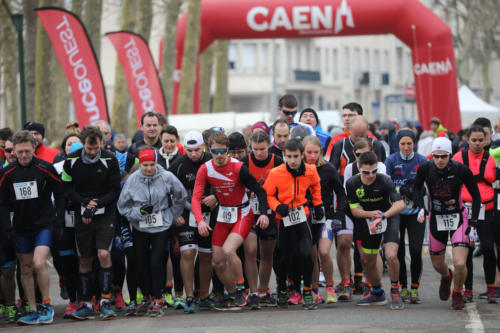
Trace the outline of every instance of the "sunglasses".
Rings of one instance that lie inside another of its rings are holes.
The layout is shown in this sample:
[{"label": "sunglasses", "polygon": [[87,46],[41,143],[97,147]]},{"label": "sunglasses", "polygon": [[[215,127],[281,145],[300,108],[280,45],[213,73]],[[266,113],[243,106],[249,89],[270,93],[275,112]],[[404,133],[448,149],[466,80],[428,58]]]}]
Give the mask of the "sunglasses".
[{"label": "sunglasses", "polygon": [[228,148],[213,148],[215,149],[210,149],[210,152],[215,155],[224,154],[226,154],[228,152]]},{"label": "sunglasses", "polygon": [[375,174],[377,173],[378,169],[379,168],[374,168],[376,169],[368,170],[360,170],[361,173],[366,175]]},{"label": "sunglasses", "polygon": [[298,111],[289,111],[282,109],[280,110],[287,116],[293,116],[291,115],[295,116],[297,112]]},{"label": "sunglasses", "polygon": [[437,159],[445,159],[450,155],[446,154],[433,154],[433,157]]},{"label": "sunglasses", "polygon": [[212,131],[213,129],[214,131],[223,133],[225,132],[224,129],[225,128],[219,127],[212,127]]},{"label": "sunglasses", "polygon": [[5,148],[5,150],[4,148],[5,152],[10,153],[12,153],[13,149],[11,148]]}]

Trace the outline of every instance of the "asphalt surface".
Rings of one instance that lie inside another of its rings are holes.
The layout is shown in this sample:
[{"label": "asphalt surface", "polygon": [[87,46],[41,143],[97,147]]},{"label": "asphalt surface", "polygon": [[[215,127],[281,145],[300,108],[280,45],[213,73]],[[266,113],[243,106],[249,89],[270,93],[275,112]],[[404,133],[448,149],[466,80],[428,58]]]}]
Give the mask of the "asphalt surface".
[{"label": "asphalt surface", "polygon": [[[474,303],[467,304],[465,311],[455,311],[450,309],[451,301],[440,301],[438,295],[440,277],[432,268],[428,254],[424,254],[424,271],[422,276],[420,293],[423,303],[416,305],[405,304],[405,309],[396,311],[390,309],[389,305],[372,307],[357,307],[354,302],[361,296],[355,296],[352,302],[340,302],[333,305],[321,305],[314,311],[303,310],[301,306],[291,306],[287,309],[267,308],[254,311],[246,310],[235,312],[221,312],[213,310],[203,311],[188,315],[181,310],[168,309],[162,318],[139,317],[129,318],[120,313],[113,321],[93,320],[80,322],[61,318],[67,303],[58,296],[59,290],[57,286],[55,271],[51,269],[52,277],[51,298],[55,306],[56,318],[53,325],[28,327],[0,324],[0,331],[31,332],[132,332],[164,331],[173,332],[215,332],[220,333],[233,332],[287,332],[385,332],[389,331],[410,332],[500,332],[500,304],[487,304],[486,300],[477,298],[478,294],[486,289],[482,267],[482,258],[474,258]],[[384,273],[383,284],[388,287],[390,283],[388,276]],[[386,286],[386,295],[390,289]],[[320,290],[324,295],[324,287]],[[338,281],[337,273],[334,278]]]}]

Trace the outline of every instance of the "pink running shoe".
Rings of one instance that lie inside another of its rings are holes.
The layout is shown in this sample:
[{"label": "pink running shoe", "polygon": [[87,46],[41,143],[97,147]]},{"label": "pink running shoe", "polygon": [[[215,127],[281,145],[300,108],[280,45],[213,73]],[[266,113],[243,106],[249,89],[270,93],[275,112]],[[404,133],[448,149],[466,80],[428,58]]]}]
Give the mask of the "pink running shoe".
[{"label": "pink running shoe", "polygon": [[303,300],[302,299],[302,295],[296,291],[291,291],[289,294],[289,304],[293,305],[297,305],[302,304]]}]

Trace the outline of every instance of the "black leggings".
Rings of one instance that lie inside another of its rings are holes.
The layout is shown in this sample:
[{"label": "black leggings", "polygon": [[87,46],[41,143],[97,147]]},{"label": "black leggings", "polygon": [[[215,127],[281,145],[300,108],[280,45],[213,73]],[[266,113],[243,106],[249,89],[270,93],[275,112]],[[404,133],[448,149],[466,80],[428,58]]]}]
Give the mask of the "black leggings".
[{"label": "black leggings", "polygon": [[137,293],[137,271],[136,266],[135,268],[136,263],[134,259],[133,247],[129,247],[124,250],[127,264],[126,273],[126,277],[127,285],[129,296],[131,301],[136,301]]},{"label": "black leggings", "polygon": [[284,227],[283,223],[280,223],[279,229],[278,242],[279,251],[277,267],[278,271],[278,290],[286,290],[286,278],[292,266],[298,266],[302,268],[301,272],[303,277],[304,286],[310,287],[312,283],[312,272],[313,268],[312,253],[312,233],[308,222],[288,227]]},{"label": "black leggings", "polygon": [[113,279],[112,283],[115,290],[121,290],[123,286],[125,280],[126,270],[124,253],[121,247],[116,246],[115,242],[111,251],[111,256],[113,271]]},{"label": "black leggings", "polygon": [[422,248],[425,231],[425,223],[418,223],[416,214],[410,215],[404,215],[400,214],[400,239],[398,251],[398,257],[400,264],[399,279],[403,288],[407,288],[407,272],[405,258],[406,247],[405,242],[405,231],[408,230],[409,246],[409,250],[411,258],[411,283],[417,285],[419,284],[422,270]]},{"label": "black leggings", "polygon": [[493,210],[485,212],[485,220],[478,222],[477,232],[479,237],[480,242],[483,255],[483,267],[485,276],[486,284],[495,284],[496,269],[497,265],[500,269],[500,261],[495,255],[494,250],[495,242],[498,246],[500,243],[500,223],[495,220],[495,216]]},{"label": "black leggings", "polygon": [[77,300],[77,292],[79,285],[79,261],[76,252],[76,246],[75,241],[74,228],[64,228],[63,235],[59,241],[54,243],[51,249],[53,253],[57,253],[59,267],[58,272],[60,275],[62,284],[67,288],[69,299],[74,304]]},{"label": "black leggings", "polygon": [[134,247],[133,245],[134,258],[139,278],[138,280],[142,293],[147,297],[151,296],[157,299],[161,299],[162,294],[162,290],[166,276],[166,255],[168,254],[165,250],[169,237],[169,230],[156,233],[152,233],[140,232],[133,228],[133,237]]}]

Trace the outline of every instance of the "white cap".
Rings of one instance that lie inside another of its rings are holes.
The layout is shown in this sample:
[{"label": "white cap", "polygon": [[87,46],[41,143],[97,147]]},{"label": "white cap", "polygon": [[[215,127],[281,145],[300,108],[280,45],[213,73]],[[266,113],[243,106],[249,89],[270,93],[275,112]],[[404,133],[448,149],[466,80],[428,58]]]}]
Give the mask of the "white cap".
[{"label": "white cap", "polygon": [[195,148],[203,144],[204,144],[204,142],[203,137],[201,133],[196,131],[190,131],[185,135],[184,140],[184,146],[187,148]]},{"label": "white cap", "polygon": [[444,151],[451,155],[452,153],[452,146],[451,141],[447,138],[443,137],[439,137],[439,138],[434,139],[432,146],[432,153],[434,153],[436,151]]}]

